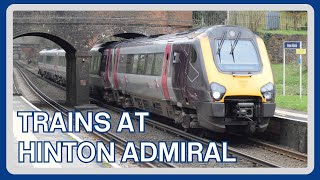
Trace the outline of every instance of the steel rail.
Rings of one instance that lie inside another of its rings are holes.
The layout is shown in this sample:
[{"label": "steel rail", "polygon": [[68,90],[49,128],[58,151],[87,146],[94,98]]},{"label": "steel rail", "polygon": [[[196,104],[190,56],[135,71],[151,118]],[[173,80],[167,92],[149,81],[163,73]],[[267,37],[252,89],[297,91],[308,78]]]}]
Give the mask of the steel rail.
[{"label": "steel rail", "polygon": [[13,96],[21,96],[20,92],[18,90],[14,81],[13,79]]},{"label": "steel rail", "polygon": [[255,145],[257,145],[264,149],[280,154],[281,154],[288,157],[299,160],[303,162],[307,162],[307,154],[302,153],[298,152],[288,149],[275,145],[271,144],[267,142],[265,142],[261,140],[253,138],[249,138],[247,139]]},{"label": "steel rail", "polygon": [[[211,142],[210,140],[202,138],[173,127],[164,124],[150,119],[149,118],[145,118],[145,122],[149,125],[171,133],[179,136],[184,138],[188,140],[199,142],[205,145],[206,145]],[[263,160],[238,150],[236,148],[228,147],[228,152],[231,154],[238,156],[251,162],[254,164],[260,165],[266,167],[281,168],[282,166],[278,164],[265,160]],[[112,110],[116,112],[121,112],[125,111],[125,110],[106,104],[98,100],[94,99],[91,98],[91,100],[108,109]],[[217,143],[218,147],[222,150],[222,145],[221,143]],[[132,113],[129,114],[133,117],[131,118],[137,119]]]},{"label": "steel rail", "polygon": [[[53,100],[36,87],[23,71],[18,67],[18,70],[24,80],[30,88],[39,98],[45,102],[50,106],[57,111],[61,111],[64,116],[68,116],[67,113],[70,110]],[[108,141],[113,140],[118,143],[116,143],[117,148],[121,150],[122,151],[124,151],[126,143],[127,142],[123,139],[109,132],[107,133],[103,133],[103,134],[93,131],[93,134],[99,137],[105,141],[110,142]],[[146,162],[144,163],[140,163],[147,167],[152,168],[159,168],[156,166],[151,162]],[[175,166],[171,164],[167,163],[158,163],[161,165],[165,167],[171,168],[175,168]],[[136,146],[136,149],[140,151],[140,148]],[[151,154],[147,152],[147,155],[150,156]]]}]

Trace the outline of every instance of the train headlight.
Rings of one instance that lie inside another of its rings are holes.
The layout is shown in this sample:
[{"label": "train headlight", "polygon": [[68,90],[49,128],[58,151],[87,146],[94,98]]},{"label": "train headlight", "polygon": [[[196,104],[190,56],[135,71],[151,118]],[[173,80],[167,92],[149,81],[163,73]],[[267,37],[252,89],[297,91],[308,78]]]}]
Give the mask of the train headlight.
[{"label": "train headlight", "polygon": [[218,101],[222,99],[222,98],[226,92],[226,88],[223,86],[217,83],[211,83],[211,91],[213,99]]},{"label": "train headlight", "polygon": [[261,92],[264,98],[268,101],[272,100],[272,99],[274,96],[274,85],[272,83],[269,83],[265,84],[265,85],[261,87]]}]

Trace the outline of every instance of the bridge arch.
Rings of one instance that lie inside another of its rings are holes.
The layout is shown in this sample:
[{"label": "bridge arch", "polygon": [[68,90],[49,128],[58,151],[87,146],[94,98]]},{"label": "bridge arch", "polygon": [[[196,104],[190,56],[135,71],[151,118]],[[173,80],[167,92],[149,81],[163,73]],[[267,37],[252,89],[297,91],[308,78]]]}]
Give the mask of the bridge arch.
[{"label": "bridge arch", "polygon": [[76,51],[77,51],[74,46],[69,43],[69,42],[58,36],[52,34],[41,32],[27,32],[29,33],[25,33],[18,35],[14,36],[13,39],[15,39],[21,37],[30,36],[41,37],[49,40],[55,43],[61,47],[66,53],[65,55],[67,63],[66,68],[66,102],[72,105],[76,105],[80,103],[77,102],[77,98],[75,95],[75,90],[77,87],[76,78],[77,74],[76,67]]}]

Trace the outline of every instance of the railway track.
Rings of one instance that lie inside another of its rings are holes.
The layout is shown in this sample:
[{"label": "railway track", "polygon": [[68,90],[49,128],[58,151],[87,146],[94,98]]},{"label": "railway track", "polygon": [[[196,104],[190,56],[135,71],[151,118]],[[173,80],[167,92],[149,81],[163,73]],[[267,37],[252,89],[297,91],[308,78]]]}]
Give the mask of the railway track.
[{"label": "railway track", "polygon": [[[248,142],[257,147],[291,158],[304,162],[307,162],[307,155],[305,154],[294,151],[275,145],[268,143],[258,139],[251,138],[247,138]],[[196,141],[207,145],[210,141],[209,139],[202,138],[189,133],[183,131],[174,127],[149,119],[146,119],[146,123],[151,126],[170,133],[181,137],[191,141]],[[267,167],[281,168],[281,165],[261,159],[257,157],[253,157],[250,155],[235,148],[229,146],[228,151],[231,155],[235,155],[247,160],[251,162],[255,165]],[[91,98],[91,101],[103,107],[111,110],[117,112],[122,112],[126,110],[120,108],[109,105],[99,100]],[[32,72],[34,74],[51,84],[66,91],[65,87],[55,83]],[[219,145],[221,149],[221,144],[219,144]],[[132,113],[132,117],[135,118],[133,115]]]},{"label": "railway track", "polygon": [[[36,87],[36,85],[32,83],[32,82],[27,76],[20,68],[21,66],[19,65],[20,67],[17,67],[17,68],[23,79],[33,92],[42,100],[46,103],[52,108],[56,111],[60,111],[66,118],[67,116],[67,112],[72,110],[63,106],[57,102],[52,99]],[[125,150],[126,142],[127,141],[121,138],[122,137],[117,136],[114,134],[109,132],[107,133],[98,133],[94,131],[93,130],[93,134],[100,138],[105,142],[114,141],[118,150],[123,151]],[[168,168],[175,168],[175,166],[169,163],[145,162],[147,163],[138,163],[145,167],[150,168],[157,168],[161,167]],[[136,150],[140,151],[140,148],[136,146]],[[151,156],[150,152],[145,153],[149,156]]]},{"label": "railway track", "polygon": [[21,95],[18,89],[17,88],[15,83],[13,79],[13,96],[20,96]]},{"label": "railway track", "polygon": [[[199,137],[176,128],[150,119],[149,118],[145,118],[145,122],[150,126],[155,127],[162,130],[167,132],[178,136],[190,141],[194,141],[199,142],[205,145],[210,144],[208,143],[212,141],[211,140]],[[255,165],[266,167],[281,168],[281,165],[271,162],[255,157],[252,156],[246,153],[240,151],[235,148],[233,148],[229,146],[228,148],[228,152],[229,154],[237,156],[247,160],[247,161],[251,162]],[[94,99],[91,98],[91,100],[99,105],[116,112],[121,112],[126,111],[120,108],[105,104],[102,102],[98,100]],[[218,143],[217,144],[220,149],[222,148],[222,144]],[[132,118],[138,120],[135,116],[131,113]]]},{"label": "railway track", "polygon": [[303,162],[307,162],[307,155],[305,154],[290,150],[291,149],[282,148],[284,147],[277,146],[261,140],[253,138],[248,138],[248,141],[252,143],[254,145],[267,150],[273,152],[286,156],[291,158],[296,159]]}]

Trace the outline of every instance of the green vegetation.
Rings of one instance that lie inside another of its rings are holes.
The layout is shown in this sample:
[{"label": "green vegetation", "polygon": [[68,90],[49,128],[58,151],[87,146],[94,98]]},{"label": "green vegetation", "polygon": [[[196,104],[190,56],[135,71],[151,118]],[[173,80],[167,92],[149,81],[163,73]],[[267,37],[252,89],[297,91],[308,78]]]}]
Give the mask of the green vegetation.
[{"label": "green vegetation", "polygon": [[307,67],[303,65],[302,78],[302,87],[303,91],[302,92],[303,96],[301,100],[300,101],[299,90],[299,72],[299,65],[297,64],[286,64],[286,96],[282,96],[283,86],[282,87],[283,73],[283,68],[282,64],[272,64],[272,66],[274,77],[276,88],[276,102],[278,107],[292,109],[307,112]]},{"label": "green vegetation", "polygon": [[283,108],[290,109],[307,112],[307,97],[306,95],[302,96],[302,98],[300,101],[300,96],[298,95],[285,96],[281,96],[277,95],[276,98],[276,103],[277,107]]},{"label": "green vegetation", "polygon": [[259,33],[268,34],[273,34],[288,35],[307,35],[307,31],[305,30],[258,30]]}]

